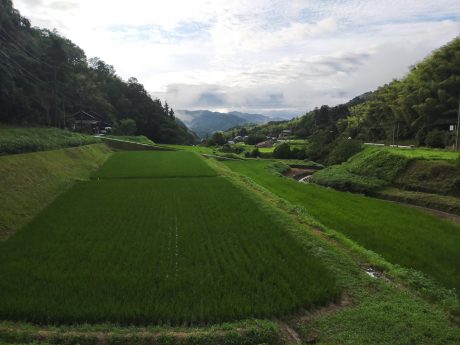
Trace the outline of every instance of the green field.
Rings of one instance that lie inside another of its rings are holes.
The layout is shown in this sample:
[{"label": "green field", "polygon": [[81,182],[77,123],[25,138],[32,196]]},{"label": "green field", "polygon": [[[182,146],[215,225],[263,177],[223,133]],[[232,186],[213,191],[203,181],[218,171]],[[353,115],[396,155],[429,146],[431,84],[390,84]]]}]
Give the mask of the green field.
[{"label": "green field", "polygon": [[94,178],[147,178],[170,177],[207,177],[216,176],[216,172],[212,169],[201,159],[194,153],[182,151],[173,152],[163,151],[144,151],[140,152],[120,152],[112,155],[105,165],[99,171],[95,173]]},{"label": "green field", "polygon": [[249,177],[262,186],[295,205],[303,206],[309,214],[323,224],[344,234],[364,247],[374,251],[389,261],[410,268],[421,271],[442,282],[446,287],[460,289],[460,226],[439,219],[411,208],[385,201],[337,191],[310,184],[302,184],[290,179],[275,174],[270,167],[273,162],[258,160],[232,161],[223,163],[233,170]]},{"label": "green field", "polygon": [[29,224],[0,245],[0,319],[53,323],[113,322],[128,324],[164,323],[173,324],[205,323],[253,317],[267,317],[293,312],[303,308],[324,304],[338,296],[335,280],[322,264],[300,243],[292,237],[284,224],[266,207],[222,177],[192,178],[176,178],[183,175],[196,176],[213,172],[199,156],[185,152],[135,152],[115,154],[100,171],[97,179],[80,182],[57,199]]}]

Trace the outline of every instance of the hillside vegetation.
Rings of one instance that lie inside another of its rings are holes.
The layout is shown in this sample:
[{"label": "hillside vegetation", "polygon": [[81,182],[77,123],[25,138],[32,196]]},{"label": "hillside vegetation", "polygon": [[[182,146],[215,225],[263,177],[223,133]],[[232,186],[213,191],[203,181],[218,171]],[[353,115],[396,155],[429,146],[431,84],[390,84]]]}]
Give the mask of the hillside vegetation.
[{"label": "hillside vegetation", "polygon": [[0,155],[9,154],[14,154],[39,151],[53,150],[62,148],[79,146],[97,143],[101,141],[99,139],[88,135],[72,132],[55,128],[30,128],[4,127],[0,127]]},{"label": "hillside vegetation", "polygon": [[332,107],[324,105],[290,121],[269,123],[265,125],[251,126],[238,129],[256,137],[262,135],[277,136],[283,129],[290,129],[296,137],[309,139],[306,148],[306,158],[323,163],[329,163],[330,155],[336,148],[347,144],[348,137],[362,142],[401,143],[411,143],[417,145],[444,148],[454,144],[454,133],[449,131],[451,125],[456,124],[460,90],[460,38],[457,38],[434,52],[421,62],[411,67],[407,76],[400,80],[394,80],[372,92],[366,93],[344,104]]},{"label": "hillside vegetation", "polygon": [[444,211],[460,214],[460,176],[459,153],[421,149],[415,150],[372,147],[367,147],[361,152],[355,155],[346,162],[328,167],[312,176],[311,182],[341,190],[362,193],[392,200],[412,203],[417,205],[430,207]]},{"label": "hillside vegetation", "polygon": [[183,125],[175,119],[174,112],[165,102],[164,106],[159,99],[152,99],[141,83],[135,78],[124,81],[116,75],[114,67],[98,58],[88,59],[83,50],[72,42],[55,31],[31,27],[29,20],[23,17],[13,7],[11,0],[0,0],[0,100],[0,122],[6,123],[63,127],[71,125],[67,116],[83,109],[98,114],[117,128],[128,119],[134,124],[134,134],[144,135],[156,142],[171,143],[186,143],[193,142],[194,138]]}]

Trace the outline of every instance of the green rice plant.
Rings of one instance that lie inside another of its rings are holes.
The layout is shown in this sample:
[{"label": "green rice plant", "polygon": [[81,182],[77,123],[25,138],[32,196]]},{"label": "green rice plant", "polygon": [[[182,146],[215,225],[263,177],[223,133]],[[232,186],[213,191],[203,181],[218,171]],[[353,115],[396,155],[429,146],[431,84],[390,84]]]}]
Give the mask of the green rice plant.
[{"label": "green rice plant", "polygon": [[[0,318],[43,323],[90,323],[106,321],[127,324],[189,324],[210,323],[254,317],[281,315],[324,304],[337,298],[340,292],[332,275],[311,251],[296,240],[286,229],[286,224],[273,215],[270,208],[264,207],[223,177],[191,178],[166,178],[188,171],[190,176],[200,176],[211,168],[194,154],[185,152],[141,153],[116,154],[104,167],[98,179],[81,182],[62,195],[30,223],[0,245]],[[166,165],[155,171],[155,162]],[[156,177],[164,178],[134,178],[138,176]],[[129,175],[127,165],[134,173]]]},{"label": "green rice plant", "polygon": [[149,178],[172,177],[205,177],[216,176],[215,171],[208,166],[197,154],[191,152],[181,151],[172,152],[166,151],[144,151],[140,152],[119,152],[112,155],[106,163],[93,177],[94,179],[103,178]]},{"label": "green rice plant", "polygon": [[436,279],[448,288],[460,289],[460,226],[406,206],[372,198],[338,191],[311,184],[303,184],[275,174],[269,169],[271,162],[252,160],[246,161],[233,161],[223,163],[233,170],[249,177],[257,183],[293,204],[304,207],[309,214],[318,221],[328,227],[342,233],[365,248],[378,253],[391,263],[398,264],[404,267],[419,270]]}]

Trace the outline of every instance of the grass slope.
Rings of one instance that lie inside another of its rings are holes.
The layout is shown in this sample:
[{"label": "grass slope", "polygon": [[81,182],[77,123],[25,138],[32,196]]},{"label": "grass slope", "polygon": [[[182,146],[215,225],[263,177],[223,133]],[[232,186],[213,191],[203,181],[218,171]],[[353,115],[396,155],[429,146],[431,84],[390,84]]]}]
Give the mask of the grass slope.
[{"label": "grass slope", "polygon": [[201,159],[194,153],[182,151],[173,152],[161,151],[145,152],[123,152],[115,153],[99,171],[94,174],[93,178],[147,178],[170,177],[205,177],[216,176],[216,172],[212,169]]},{"label": "grass slope", "polygon": [[145,136],[141,135],[137,136],[132,136],[112,135],[107,135],[103,137],[105,138],[114,139],[128,141],[142,144],[149,145],[155,145],[155,143],[151,140]]},{"label": "grass slope", "polygon": [[[336,297],[339,291],[333,278],[320,261],[286,231],[286,225],[244,192],[222,177],[194,178],[167,178],[186,175],[195,176],[213,171],[202,159],[191,152],[116,153],[107,163],[98,175],[111,178],[81,182],[61,196],[29,224],[0,245],[0,318],[41,322],[90,322],[107,321],[131,324],[156,323],[160,322],[178,324],[230,320],[283,314],[324,303]],[[144,179],[140,178],[120,179],[115,177],[163,177]]]},{"label": "grass slope", "polygon": [[456,160],[460,156],[460,152],[429,148],[412,148],[412,149],[392,147],[385,147],[383,148],[379,148],[377,149],[389,151],[394,154],[400,155],[404,156],[408,158],[422,159],[435,160]]},{"label": "grass slope", "polygon": [[460,289],[460,227],[447,221],[440,220],[432,216],[410,208],[384,201],[329,189],[310,184],[302,184],[275,174],[270,167],[271,161],[231,161],[223,163],[233,170],[249,177],[259,184],[281,197],[296,205],[303,206],[309,214],[323,224],[344,234],[364,247],[374,251],[393,263],[399,264],[405,267],[419,270],[438,280],[450,288]]},{"label": "grass slope", "polygon": [[63,148],[80,146],[95,143],[99,143],[100,139],[87,135],[54,128],[22,128],[0,127],[0,155],[52,150]]},{"label": "grass slope", "polygon": [[41,210],[45,207],[59,194],[70,187],[76,180],[87,179],[93,172],[99,168],[106,159],[111,151],[103,144],[96,144],[81,147],[50,151],[21,154],[16,155],[0,156],[0,240],[5,238],[14,231],[28,222]]}]

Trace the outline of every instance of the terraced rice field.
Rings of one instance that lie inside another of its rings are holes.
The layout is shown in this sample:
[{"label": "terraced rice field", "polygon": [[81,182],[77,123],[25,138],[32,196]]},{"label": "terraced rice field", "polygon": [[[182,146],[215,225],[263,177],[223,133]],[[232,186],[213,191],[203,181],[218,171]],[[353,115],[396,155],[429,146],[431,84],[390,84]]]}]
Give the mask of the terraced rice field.
[{"label": "terraced rice field", "polygon": [[174,324],[207,323],[251,317],[265,317],[287,313],[325,303],[338,296],[339,292],[332,277],[321,263],[290,235],[283,224],[265,207],[222,177],[192,178],[177,178],[188,174],[192,176],[215,175],[202,159],[193,153],[159,152],[117,153],[91,181],[78,183],[25,227],[0,246],[0,319],[21,320],[46,323],[101,322],[117,322],[125,324],[168,323]]}]

